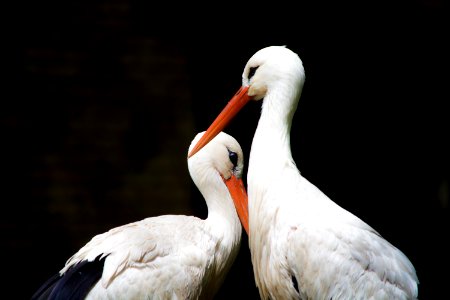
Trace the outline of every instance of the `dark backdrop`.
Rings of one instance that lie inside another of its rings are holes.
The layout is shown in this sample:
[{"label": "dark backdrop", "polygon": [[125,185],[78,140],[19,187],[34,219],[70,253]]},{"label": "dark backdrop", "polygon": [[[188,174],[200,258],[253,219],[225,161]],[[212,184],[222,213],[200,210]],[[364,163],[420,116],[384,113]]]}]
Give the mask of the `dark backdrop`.
[{"label": "dark backdrop", "polygon": [[[239,5],[223,2],[210,6],[126,0],[97,1],[50,1],[18,2],[4,10],[8,17],[3,38],[4,84],[0,114],[2,146],[1,211],[0,226],[5,283],[3,292],[17,299],[28,299],[45,279],[60,269],[68,258],[94,235],[126,223],[161,214],[193,214],[206,218],[206,206],[187,173],[186,156],[189,143],[198,131],[205,130],[240,85],[242,69],[250,56],[260,48],[271,45],[286,45],[301,56],[306,70],[306,82],[292,128],[292,153],[301,173],[340,205],[362,218],[407,255],[416,267],[420,281],[419,294],[422,299],[438,299],[448,283],[448,203],[449,199],[448,94],[448,8],[442,0],[425,0],[371,4],[287,4],[280,2]],[[241,252],[217,298],[222,299],[246,295],[251,299],[258,299],[252,272],[246,235]],[[247,158],[261,103],[249,103],[226,130],[240,142]]]}]

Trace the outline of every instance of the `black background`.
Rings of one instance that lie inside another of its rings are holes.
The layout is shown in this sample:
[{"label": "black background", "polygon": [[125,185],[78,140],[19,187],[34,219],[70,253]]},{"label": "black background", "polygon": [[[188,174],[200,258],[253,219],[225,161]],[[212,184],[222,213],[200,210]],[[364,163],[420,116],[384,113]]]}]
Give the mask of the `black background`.
[{"label": "black background", "polygon": [[[322,2],[313,4],[273,2],[264,4],[220,2],[212,6],[125,0],[97,1],[50,1],[18,2],[5,9],[7,24],[3,38],[4,84],[0,117],[2,143],[1,214],[0,223],[5,293],[16,299],[28,299],[45,279],[62,268],[66,259],[96,234],[126,223],[161,214],[192,214],[206,218],[206,206],[187,173],[186,156],[189,143],[198,131],[204,131],[240,86],[243,67],[253,53],[268,45],[286,45],[300,55],[305,66],[306,81],[291,133],[293,155],[302,174],[340,205],[363,219],[406,254],[415,265],[420,282],[419,295],[421,299],[438,299],[448,285],[448,210],[450,174],[448,155],[448,91],[449,19],[448,8],[444,1],[419,1],[333,4]],[[243,298],[258,299],[246,239],[244,235],[240,254],[216,299]],[[239,141],[247,159],[261,104],[251,102],[225,130]]]}]

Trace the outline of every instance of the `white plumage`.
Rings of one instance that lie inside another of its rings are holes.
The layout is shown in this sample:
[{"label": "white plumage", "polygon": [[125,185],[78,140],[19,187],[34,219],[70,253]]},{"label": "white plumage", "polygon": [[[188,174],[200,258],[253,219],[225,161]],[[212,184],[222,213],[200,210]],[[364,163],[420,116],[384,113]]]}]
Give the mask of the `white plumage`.
[{"label": "white plumage", "polygon": [[[244,161],[242,151],[237,141],[226,133],[220,133],[205,150],[188,160],[189,171],[193,180],[205,199],[208,209],[208,217],[204,220],[193,216],[177,215],[167,215],[149,218],[112,229],[107,232],[96,236],[69,259],[55,284],[45,287],[34,296],[39,299],[44,298],[52,299],[73,293],[72,286],[58,285],[70,270],[87,261],[92,262],[104,258],[104,267],[99,280],[87,288],[87,299],[211,299],[220,287],[239,250],[242,231],[238,213],[247,213],[235,207],[234,202],[246,209],[246,195],[241,179]],[[202,134],[198,134],[192,142],[191,147],[198,141]],[[88,277],[84,276],[80,276],[80,281]]]},{"label": "white plumage", "polygon": [[416,299],[418,294],[418,280],[413,265],[403,253],[383,238],[367,224],[356,216],[337,205],[299,173],[292,156],[290,146],[290,131],[292,119],[298,104],[305,78],[303,65],[297,54],[282,46],[270,46],[257,52],[248,60],[242,75],[243,86],[213,123],[190,154],[192,155],[225,127],[228,121],[250,100],[263,100],[261,114],[251,147],[248,175],[249,215],[249,243],[255,278],[262,299]]}]

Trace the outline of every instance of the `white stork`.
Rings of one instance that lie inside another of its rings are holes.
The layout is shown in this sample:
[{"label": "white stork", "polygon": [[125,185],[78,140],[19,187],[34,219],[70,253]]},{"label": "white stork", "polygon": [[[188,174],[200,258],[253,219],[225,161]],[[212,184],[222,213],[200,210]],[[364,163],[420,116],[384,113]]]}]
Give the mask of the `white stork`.
[{"label": "white stork", "polygon": [[303,87],[305,76],[302,62],[296,53],[283,46],[272,46],[261,49],[252,56],[245,66],[242,77],[243,86],[215,120],[191,153],[190,157],[226,126],[228,122],[250,99],[263,100],[261,114],[251,147],[248,175],[249,217],[249,244],[256,283],[262,299],[416,299],[418,294],[418,279],[413,265],[405,255],[361,219],[339,206],[299,173],[292,156],[290,146],[290,134],[291,124]]},{"label": "white stork", "polygon": [[[194,157],[188,159],[188,166],[191,177],[205,199],[208,209],[208,216],[204,220],[194,216],[176,215],[166,215],[147,218],[143,220],[114,228],[93,238],[67,261],[65,266],[60,272],[50,279],[34,294],[33,299],[210,299],[216,294],[239,251],[242,230],[240,220],[244,224],[248,224],[247,205],[247,195],[242,181],[243,163],[243,154],[239,144],[234,138],[221,132],[212,142]],[[200,132],[192,142],[190,149],[202,137]]]}]

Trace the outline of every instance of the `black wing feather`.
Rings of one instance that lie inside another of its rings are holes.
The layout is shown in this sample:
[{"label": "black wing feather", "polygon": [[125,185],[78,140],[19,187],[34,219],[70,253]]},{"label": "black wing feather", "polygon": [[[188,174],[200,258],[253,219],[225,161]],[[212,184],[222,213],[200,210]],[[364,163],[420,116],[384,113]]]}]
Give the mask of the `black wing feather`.
[{"label": "black wing feather", "polygon": [[61,277],[59,273],[57,273],[50,278],[43,284],[40,287],[33,295],[30,300],[39,300],[48,299],[50,294],[54,288],[55,286],[59,281]]},{"label": "black wing feather", "polygon": [[106,257],[100,258],[100,256],[91,262],[86,260],[82,261],[68,269],[62,276],[56,274],[44,283],[32,297],[31,300],[75,300],[84,299],[87,294],[90,290],[100,279],[103,272],[104,262]]}]

